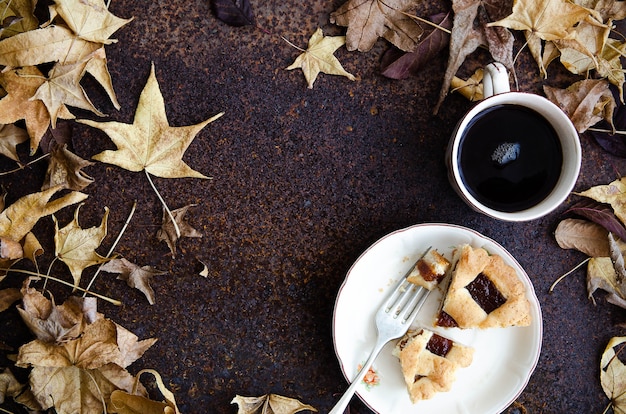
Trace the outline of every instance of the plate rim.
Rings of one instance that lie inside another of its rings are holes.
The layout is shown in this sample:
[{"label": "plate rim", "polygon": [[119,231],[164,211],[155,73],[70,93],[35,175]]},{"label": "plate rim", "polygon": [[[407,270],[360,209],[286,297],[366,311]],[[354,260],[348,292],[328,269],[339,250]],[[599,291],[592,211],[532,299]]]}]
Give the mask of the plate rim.
[{"label": "plate rim", "polygon": [[[511,404],[521,395],[528,384],[538,364],[541,353],[543,341],[543,318],[541,306],[535,291],[534,285],[529,275],[513,255],[499,243],[493,239],[471,228],[457,224],[433,222],[415,224],[395,230],[384,235],[369,245],[354,261],[346,273],[336,295],[334,303],[332,318],[332,332],[333,348],[343,376],[347,383],[351,383],[337,348],[336,333],[337,326],[336,322],[337,318],[337,309],[341,295],[348,281],[350,274],[363,257],[365,256],[380,243],[389,238],[401,233],[419,228],[440,228],[453,229],[468,233],[478,238],[494,244],[504,252],[507,256],[522,272],[522,276],[528,280],[528,293],[534,300],[539,318],[538,323],[537,337],[538,347],[535,355],[532,361],[529,365],[530,368],[521,385],[514,395],[507,401],[503,407],[506,408]],[[357,390],[356,394],[363,403],[373,412],[377,414],[387,414],[377,411]]]}]

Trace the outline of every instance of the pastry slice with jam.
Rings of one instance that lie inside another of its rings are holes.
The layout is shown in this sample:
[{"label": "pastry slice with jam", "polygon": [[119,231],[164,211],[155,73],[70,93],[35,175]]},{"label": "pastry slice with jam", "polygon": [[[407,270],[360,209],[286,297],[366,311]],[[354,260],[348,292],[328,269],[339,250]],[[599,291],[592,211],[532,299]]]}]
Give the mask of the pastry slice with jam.
[{"label": "pastry slice with jam", "polygon": [[420,259],[407,277],[408,282],[421,286],[428,290],[433,290],[442,280],[446,275],[451,265],[450,261],[443,256],[435,249],[429,249],[427,253]]},{"label": "pastry slice with jam", "polygon": [[392,354],[399,358],[403,376],[407,387],[410,398],[413,403],[434,397],[437,393],[449,391],[456,378],[456,373],[459,368],[469,366],[472,361],[474,352],[473,348],[463,345],[426,329],[415,331],[410,331],[397,342]]},{"label": "pastry slice with jam", "polygon": [[507,265],[499,255],[491,255],[484,249],[463,245],[458,248],[458,259],[438,316],[435,325],[445,327],[474,328],[485,328],[519,326],[527,326],[531,324],[530,304],[526,297],[526,290],[513,267]]}]

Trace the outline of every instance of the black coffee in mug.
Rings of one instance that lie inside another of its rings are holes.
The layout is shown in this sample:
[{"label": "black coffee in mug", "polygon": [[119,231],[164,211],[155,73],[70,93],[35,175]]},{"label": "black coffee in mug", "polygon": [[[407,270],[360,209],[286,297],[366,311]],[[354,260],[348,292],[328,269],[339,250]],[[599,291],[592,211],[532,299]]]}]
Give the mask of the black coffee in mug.
[{"label": "black coffee in mug", "polygon": [[520,211],[532,207],[547,197],[558,181],[563,163],[563,157],[559,138],[553,127],[543,116],[531,109],[513,104],[504,104],[491,107],[474,117],[463,133],[459,143],[458,162],[461,177],[470,193],[481,203],[495,210],[506,212]]}]

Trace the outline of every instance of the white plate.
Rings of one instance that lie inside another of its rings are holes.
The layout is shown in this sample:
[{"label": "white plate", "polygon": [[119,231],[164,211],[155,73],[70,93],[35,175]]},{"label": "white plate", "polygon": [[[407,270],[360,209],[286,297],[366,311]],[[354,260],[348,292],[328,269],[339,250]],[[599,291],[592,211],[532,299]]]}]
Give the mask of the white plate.
[{"label": "white plate", "polygon": [[422,224],[397,231],[382,238],[365,251],[351,267],[340,289],[335,305],[333,320],[333,333],[335,350],[345,377],[349,381],[356,376],[359,365],[365,361],[375,342],[376,333],[374,315],[390,287],[404,275],[425,249],[431,246],[449,259],[453,248],[464,243],[484,248],[491,253],[500,255],[506,263],[515,268],[526,289],[531,306],[532,324],[528,327],[497,328],[481,330],[470,330],[433,328],[434,316],[438,310],[442,295],[439,289],[431,293],[414,324],[429,328],[475,349],[474,359],[470,367],[458,369],[456,381],[449,392],[439,393],[432,399],[412,404],[402,377],[398,359],[391,354],[395,341],[386,345],[374,363],[373,369],[377,377],[374,385],[362,383],[357,392],[361,399],[374,411],[381,414],[410,413],[420,414],[437,413],[489,414],[502,412],[517,398],[525,387],[538,361],[542,339],[542,314],[531,281],[520,265],[502,246],[474,231],[460,226],[441,224]]}]

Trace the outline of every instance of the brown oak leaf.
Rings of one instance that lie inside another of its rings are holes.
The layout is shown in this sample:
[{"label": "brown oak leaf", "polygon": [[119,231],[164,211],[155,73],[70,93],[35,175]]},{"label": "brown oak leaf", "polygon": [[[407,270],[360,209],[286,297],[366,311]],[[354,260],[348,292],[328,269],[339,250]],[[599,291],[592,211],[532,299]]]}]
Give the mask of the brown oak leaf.
[{"label": "brown oak leaf", "polygon": [[585,132],[590,127],[604,119],[613,127],[613,113],[616,107],[616,103],[612,93],[609,88],[609,83],[603,79],[586,79],[575,83],[571,85],[566,89],[561,89],[548,86],[544,86],[544,90],[546,97],[558,106],[566,113],[573,123],[579,133]]},{"label": "brown oak leaf", "polygon": [[135,288],[139,290],[144,294],[151,305],[155,304],[155,295],[154,291],[150,285],[153,276],[166,274],[167,272],[157,270],[150,266],[144,266],[140,267],[124,258],[120,259],[114,259],[104,264],[100,269],[101,270],[106,272],[119,274],[118,279],[126,281],[131,288]]},{"label": "brown oak leaf", "polygon": [[248,397],[237,395],[230,403],[239,405],[237,414],[294,414],[301,411],[307,410],[317,412],[317,409],[301,402],[296,399],[290,398],[275,394],[268,394],[258,397]]},{"label": "brown oak leaf", "polygon": [[179,238],[182,237],[201,238],[202,234],[186,222],[185,216],[189,208],[196,206],[198,204],[190,204],[171,212],[174,219],[180,232],[180,236],[177,235],[176,227],[174,225],[170,216],[164,207],[162,224],[161,228],[158,230],[157,235],[158,240],[166,242],[173,256],[176,256],[176,244]]},{"label": "brown oak leaf", "polygon": [[423,32],[423,28],[404,12],[419,4],[419,0],[349,0],[338,9],[330,15],[330,22],[338,25],[347,27],[346,40],[346,46],[349,51],[357,50],[363,52],[369,51],[379,37],[383,37],[401,50],[409,52],[414,50]]},{"label": "brown oak leaf", "polygon": [[82,171],[83,168],[93,165],[94,163],[83,159],[70,151],[65,144],[61,146],[57,145],[50,152],[50,159],[42,187],[42,190],[57,186],[66,189],[79,191],[85,188],[93,182],[93,178]]},{"label": "brown oak leaf", "polygon": [[337,49],[345,44],[345,36],[324,37],[321,27],[319,27],[309,40],[307,49],[297,57],[293,64],[285,69],[289,70],[301,68],[308,83],[308,88],[313,88],[313,84],[320,72],[328,74],[344,76],[353,81],[356,79],[353,75],[345,71],[338,59],[333,55]]}]

